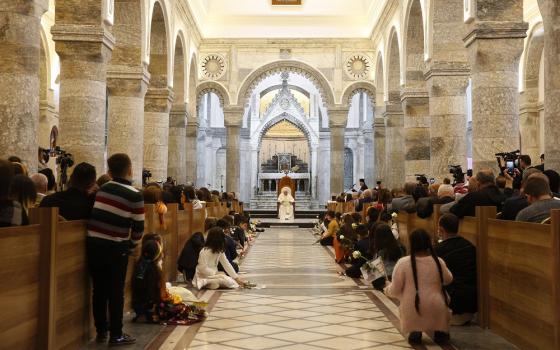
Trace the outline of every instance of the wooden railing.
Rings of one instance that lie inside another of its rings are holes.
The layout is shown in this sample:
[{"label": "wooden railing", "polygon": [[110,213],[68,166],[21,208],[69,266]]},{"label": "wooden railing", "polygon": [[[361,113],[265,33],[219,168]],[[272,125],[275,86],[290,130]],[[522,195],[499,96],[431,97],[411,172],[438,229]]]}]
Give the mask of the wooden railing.
[{"label": "wooden railing", "polygon": [[[86,344],[94,333],[91,317],[91,292],[87,267],[85,246],[86,234],[86,221],[58,222],[58,208],[41,208],[30,211],[31,226],[0,228],[0,307],[0,347],[7,349],[77,349]],[[208,203],[206,208],[193,210],[192,205],[187,204],[185,210],[179,211],[176,204],[168,204],[168,211],[160,218],[153,205],[146,205],[145,232],[156,232],[162,235],[164,243],[164,268],[168,282],[177,278],[177,258],[185,243],[193,233],[204,229],[204,221],[207,216],[221,217],[230,212],[225,203]],[[129,259],[125,296],[125,308],[130,311],[131,280],[132,272],[139,253],[138,251]],[[236,207],[242,209],[242,204]]]},{"label": "wooden railing", "polygon": [[[490,329],[522,349],[560,349],[560,210],[551,211],[551,225],[547,225],[497,220],[495,207],[477,207],[476,217],[466,217],[461,221],[460,234],[474,244],[477,248],[478,299],[479,305],[478,319],[481,327]],[[397,219],[401,242],[408,248],[408,234],[418,228],[425,228],[436,239],[439,209],[436,205],[433,217],[426,219],[419,219],[415,213],[399,213]]]}]

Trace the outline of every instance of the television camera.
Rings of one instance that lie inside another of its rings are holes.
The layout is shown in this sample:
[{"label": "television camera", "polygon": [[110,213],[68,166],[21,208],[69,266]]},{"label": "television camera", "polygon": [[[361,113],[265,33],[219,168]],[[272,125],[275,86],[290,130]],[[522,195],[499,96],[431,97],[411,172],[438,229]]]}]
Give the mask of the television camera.
[{"label": "television camera", "polygon": [[496,153],[495,155],[501,172],[507,169],[508,173],[513,176],[516,169],[520,169],[520,164],[519,159],[521,151],[519,150],[514,150],[516,151],[508,152]]}]

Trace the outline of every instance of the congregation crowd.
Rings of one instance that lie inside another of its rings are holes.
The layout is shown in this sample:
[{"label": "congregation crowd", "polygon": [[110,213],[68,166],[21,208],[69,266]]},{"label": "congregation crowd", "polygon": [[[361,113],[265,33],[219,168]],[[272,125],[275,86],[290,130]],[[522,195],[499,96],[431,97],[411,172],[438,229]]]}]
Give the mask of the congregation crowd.
[{"label": "congregation crowd", "polygon": [[[401,331],[408,334],[410,343],[421,343],[422,332],[433,332],[435,342],[448,342],[450,325],[464,325],[473,320],[477,311],[476,247],[458,234],[461,218],[475,215],[476,206],[495,206],[501,219],[541,223],[548,223],[551,209],[560,209],[558,172],[532,166],[529,156],[520,156],[520,166],[512,172],[505,168],[496,178],[491,169],[483,169],[474,176],[464,174],[436,183],[423,176],[418,177],[417,183],[406,183],[403,188],[388,190],[381,184],[370,190],[362,180],[360,191],[339,196],[336,201],[354,202],[355,212],[347,213],[328,211],[320,216],[317,226],[318,244],[334,247],[336,263],[345,264],[345,275],[354,278],[363,278],[375,288],[400,301]],[[53,171],[45,168],[31,175],[16,156],[0,162],[0,227],[29,225],[29,210],[34,207],[58,207],[61,220],[87,220],[87,246],[88,268],[93,284],[92,306],[98,342],[106,342],[110,345],[125,345],[135,343],[135,338],[122,332],[126,273],[129,259],[139,245],[140,253],[135,266],[132,281],[132,302],[136,322],[188,324],[204,319],[205,312],[191,292],[170,286],[163,278],[163,239],[156,233],[144,233],[144,204],[155,204],[158,213],[164,213],[167,204],[176,203],[181,211],[188,203],[194,209],[202,209],[207,202],[225,203],[229,209],[236,195],[187,185],[175,185],[171,179],[164,183],[147,183],[141,188],[133,187],[131,159],[125,154],[114,154],[108,160],[108,173],[100,176],[92,165],[83,162],[74,167],[66,187],[59,192]],[[238,260],[246,253],[258,230],[249,218],[232,210],[222,218],[206,217],[204,231],[193,233],[178,256],[177,269],[195,289],[239,288],[249,284],[239,277]],[[395,218],[402,211],[426,218],[434,214],[434,205],[441,205],[436,239],[421,228],[408,234],[407,250],[399,238],[399,228]],[[365,220],[362,213],[367,206]]]},{"label": "congregation crowd", "polygon": [[[360,180],[360,190],[342,194],[334,199],[337,203],[352,202],[355,211],[346,213],[330,211],[320,217],[315,231],[320,237],[317,241],[324,246],[333,246],[336,262],[344,265],[346,275],[353,278],[363,278],[375,288],[400,301],[401,332],[409,335],[409,343],[420,343],[424,332],[433,333],[435,342],[448,342],[450,325],[465,325],[474,320],[477,310],[477,273],[476,250],[472,243],[458,234],[461,219],[467,216],[475,216],[477,206],[496,206],[499,219],[548,224],[552,209],[560,209],[559,174],[553,170],[544,170],[544,163],[531,168],[531,157],[521,154],[516,168],[512,170],[504,166],[497,177],[491,169],[482,169],[473,176],[455,172],[453,182],[448,177],[439,183],[418,175],[416,183],[406,183],[403,188],[387,189],[380,182],[374,190],[368,188],[364,181]],[[435,205],[439,205],[440,216],[435,237],[422,228],[408,234],[408,252],[399,236],[399,230],[396,218],[399,212],[405,212],[423,219],[433,216]],[[366,215],[361,214],[367,208]]]},{"label": "congregation crowd", "polygon": [[195,189],[192,184],[176,185],[170,177],[165,183],[148,183],[141,187],[133,186],[132,162],[127,154],[114,154],[107,160],[108,172],[98,177],[95,167],[85,162],[75,166],[65,188],[59,188],[53,171],[46,167],[31,175],[18,157],[11,157],[7,160],[0,160],[0,227],[30,225],[30,209],[37,207],[57,207],[61,221],[87,220],[86,249],[89,273],[92,281],[92,307],[97,336],[95,341],[113,346],[134,344],[137,339],[123,332],[123,313],[125,297],[125,284],[129,257],[138,255],[133,272],[131,298],[136,322],[176,324],[190,324],[205,319],[204,303],[196,299],[189,290],[171,285],[164,279],[163,263],[164,242],[159,234],[151,232],[144,233],[145,204],[153,204],[160,215],[166,212],[168,204],[176,203],[181,211],[189,204],[195,210],[204,208],[208,202],[221,203],[231,210],[222,218],[206,217],[204,232],[195,232],[184,245],[177,262],[177,269],[183,276],[185,281],[197,289],[235,288],[249,284],[238,276],[238,259],[244,255],[259,229],[242,213],[234,212],[235,193],[222,193],[204,188]]}]

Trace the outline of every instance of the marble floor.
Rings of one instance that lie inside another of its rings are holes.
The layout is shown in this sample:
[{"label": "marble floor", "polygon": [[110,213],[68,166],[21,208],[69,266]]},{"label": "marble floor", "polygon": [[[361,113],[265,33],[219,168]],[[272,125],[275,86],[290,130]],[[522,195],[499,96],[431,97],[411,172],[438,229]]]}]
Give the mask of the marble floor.
[{"label": "marble floor", "polygon": [[[363,349],[392,350],[412,349],[398,330],[398,310],[393,301],[359,281],[340,276],[341,267],[334,263],[332,250],[316,244],[316,238],[310,230],[290,227],[275,227],[268,229],[258,237],[241,264],[241,277],[258,285],[258,289],[226,291],[206,291],[198,293],[199,298],[208,301],[209,318],[205,322],[188,327],[172,326],[153,326],[149,328],[139,324],[129,331],[140,340],[133,349],[150,349],[177,350],[182,349],[209,350],[261,350],[266,349],[285,350],[342,349],[346,350]],[[445,345],[443,349],[513,349],[515,348],[495,336],[476,327],[462,327],[459,332],[452,331],[453,345]],[[414,349],[442,349],[424,334],[424,345],[414,346]]]},{"label": "marble floor", "polygon": [[[169,338],[161,345],[161,349],[195,349],[199,350],[242,349],[250,350],[273,349],[283,350],[344,349],[361,349],[398,350],[411,348],[396,328],[395,306],[388,299],[369,288],[361,286],[351,279],[339,276],[340,267],[335,264],[329,250],[314,243],[316,239],[309,230],[279,227],[269,229],[259,236],[241,266],[242,278],[258,284],[261,289],[230,291],[207,292],[206,298],[218,298],[215,303],[211,302],[210,318],[187,338],[183,335],[181,339]],[[417,348],[440,348],[427,339],[427,346]]]}]

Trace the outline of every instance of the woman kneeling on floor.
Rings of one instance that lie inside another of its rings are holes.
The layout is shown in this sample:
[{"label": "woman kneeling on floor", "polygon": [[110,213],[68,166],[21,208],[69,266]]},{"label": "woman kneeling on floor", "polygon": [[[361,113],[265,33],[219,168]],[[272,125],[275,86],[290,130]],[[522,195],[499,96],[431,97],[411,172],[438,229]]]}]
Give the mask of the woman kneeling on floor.
[{"label": "woman kneeling on floor", "polygon": [[[193,284],[197,289],[201,289],[205,288],[210,289],[228,288],[233,289],[245,284],[245,283],[237,274],[225,255],[225,235],[223,229],[216,227],[210,230],[204,247],[199,254],[199,259],[195,275],[193,280]],[[227,273],[227,275],[218,271],[218,266],[219,262]]]},{"label": "woman kneeling on floor", "polygon": [[394,268],[392,282],[385,289],[385,293],[389,296],[399,299],[400,303],[399,307],[402,333],[409,333],[409,343],[418,344],[422,342],[422,332],[435,332],[434,339],[437,343],[443,343],[449,341],[449,330],[451,318],[451,312],[448,306],[449,302],[444,286],[450,284],[453,278],[444,261],[436,256],[429,234],[424,229],[417,229],[409,235],[410,249],[410,256],[400,259]]},{"label": "woman kneeling on floor", "polygon": [[163,257],[163,249],[161,236],[154,234],[147,234],[142,243],[142,254],[135,267],[132,283],[132,304],[136,315],[133,322],[162,323],[180,325],[187,325],[202,321],[207,316],[204,307],[204,303],[200,303],[188,290],[180,287],[167,287],[164,280],[162,267]]}]

